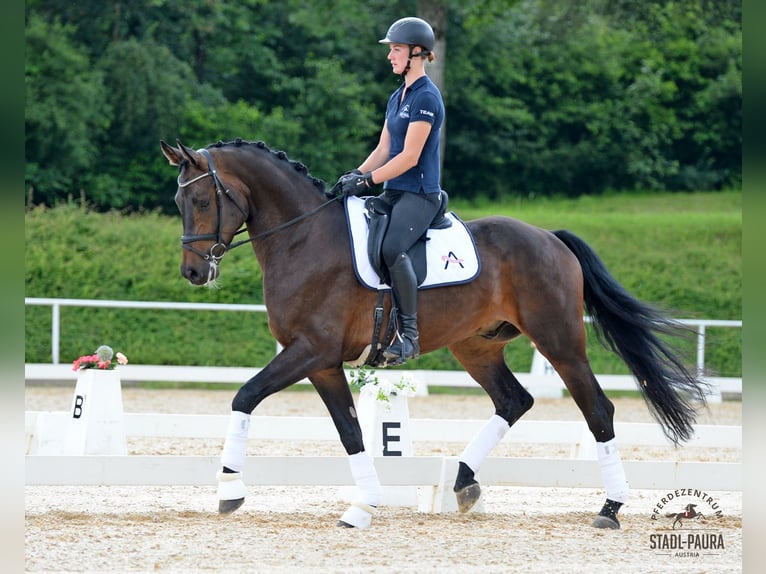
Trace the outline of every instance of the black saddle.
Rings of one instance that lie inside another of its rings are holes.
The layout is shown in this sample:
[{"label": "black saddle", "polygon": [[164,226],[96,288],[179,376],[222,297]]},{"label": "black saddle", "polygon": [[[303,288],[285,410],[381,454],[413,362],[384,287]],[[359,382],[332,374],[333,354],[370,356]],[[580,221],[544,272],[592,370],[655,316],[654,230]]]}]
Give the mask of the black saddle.
[{"label": "black saddle", "polygon": [[[389,225],[392,206],[380,196],[370,196],[365,201],[369,231],[367,249],[370,262],[383,284],[390,284],[390,277],[381,252],[383,240]],[[421,285],[425,279],[427,271],[426,252],[425,248],[427,239],[425,232],[407,252],[412,262],[417,279],[417,284]],[[446,217],[446,211],[448,204],[448,194],[443,189],[440,193],[440,206],[428,229],[445,229],[451,227],[452,221]]]}]

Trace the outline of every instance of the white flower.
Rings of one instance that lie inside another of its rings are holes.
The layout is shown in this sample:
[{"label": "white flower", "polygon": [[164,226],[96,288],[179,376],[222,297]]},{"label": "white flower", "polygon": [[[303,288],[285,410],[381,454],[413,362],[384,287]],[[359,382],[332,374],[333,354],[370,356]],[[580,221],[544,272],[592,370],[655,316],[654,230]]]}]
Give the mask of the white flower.
[{"label": "white flower", "polygon": [[363,366],[357,371],[352,371],[351,376],[350,385],[362,391],[373,393],[377,401],[389,403],[391,396],[403,396],[410,397],[416,394],[417,387],[415,383],[409,375],[403,376],[395,383],[388,380],[381,381],[375,374],[375,371]]},{"label": "white flower", "polygon": [[408,397],[415,396],[417,389],[417,385],[410,375],[403,375],[397,384],[398,393]]}]

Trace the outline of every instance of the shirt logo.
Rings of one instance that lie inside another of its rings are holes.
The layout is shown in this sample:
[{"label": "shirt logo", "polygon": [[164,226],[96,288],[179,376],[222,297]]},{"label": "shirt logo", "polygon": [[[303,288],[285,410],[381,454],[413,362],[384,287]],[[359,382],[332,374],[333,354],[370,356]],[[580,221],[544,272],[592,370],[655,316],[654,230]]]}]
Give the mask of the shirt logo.
[{"label": "shirt logo", "polygon": [[403,108],[401,110],[399,114],[399,118],[406,119],[410,117],[409,106],[409,104],[405,104]]},{"label": "shirt logo", "polygon": [[421,115],[425,115],[430,117],[434,117],[434,112],[427,110],[422,109],[418,111]]}]

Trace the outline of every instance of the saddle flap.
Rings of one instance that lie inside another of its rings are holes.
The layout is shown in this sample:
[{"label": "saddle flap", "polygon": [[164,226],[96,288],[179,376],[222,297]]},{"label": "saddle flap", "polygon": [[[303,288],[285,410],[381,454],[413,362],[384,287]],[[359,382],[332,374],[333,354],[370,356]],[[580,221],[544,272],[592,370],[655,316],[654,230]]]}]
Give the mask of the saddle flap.
[{"label": "saddle flap", "polygon": [[390,221],[391,205],[379,197],[373,196],[365,199],[364,204],[368,226],[367,252],[371,265],[378,275],[381,283],[387,283],[388,278],[382,259],[382,243]]},{"label": "saddle flap", "polygon": [[[377,274],[382,284],[390,284],[390,276],[382,256],[382,244],[389,225],[392,206],[379,196],[364,198],[368,229],[367,252],[370,263]],[[426,276],[425,242],[426,238],[422,237],[407,252],[413,263],[418,285],[422,284]]]}]

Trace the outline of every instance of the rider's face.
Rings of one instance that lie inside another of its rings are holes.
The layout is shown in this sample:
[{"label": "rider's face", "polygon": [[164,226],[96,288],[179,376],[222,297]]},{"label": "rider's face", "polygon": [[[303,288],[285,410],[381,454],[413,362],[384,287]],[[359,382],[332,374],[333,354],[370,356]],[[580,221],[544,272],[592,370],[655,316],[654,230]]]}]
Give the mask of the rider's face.
[{"label": "rider's face", "polygon": [[392,71],[396,74],[402,74],[406,67],[409,54],[409,46],[406,44],[401,44],[393,43],[389,45],[389,52],[387,57],[392,66]]}]

